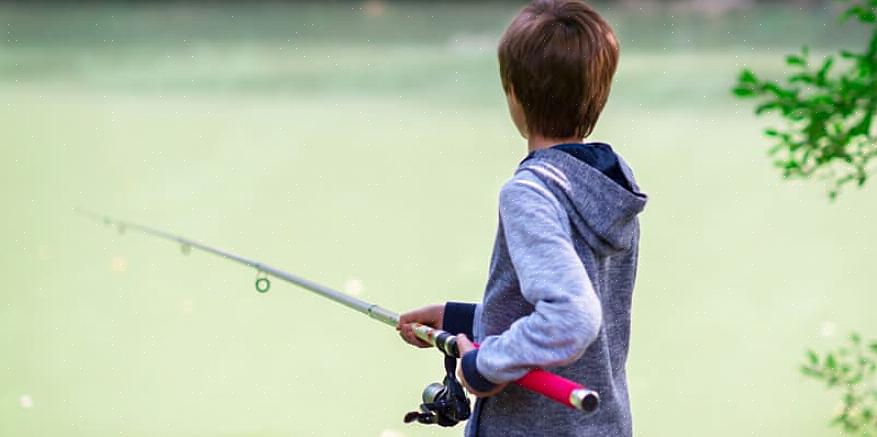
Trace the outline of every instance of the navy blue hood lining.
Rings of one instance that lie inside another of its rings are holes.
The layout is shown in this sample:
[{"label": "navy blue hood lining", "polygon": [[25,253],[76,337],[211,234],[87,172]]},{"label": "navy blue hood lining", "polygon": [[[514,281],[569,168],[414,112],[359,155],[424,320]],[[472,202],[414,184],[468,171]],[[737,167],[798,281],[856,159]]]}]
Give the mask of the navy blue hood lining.
[{"label": "navy blue hood lining", "polygon": [[[576,158],[602,173],[616,183],[630,192],[634,192],[634,188],[630,184],[622,169],[616,154],[608,143],[592,142],[590,143],[565,143],[552,146],[550,148],[564,152]],[[533,157],[534,152],[530,152],[521,162],[525,162]]]}]

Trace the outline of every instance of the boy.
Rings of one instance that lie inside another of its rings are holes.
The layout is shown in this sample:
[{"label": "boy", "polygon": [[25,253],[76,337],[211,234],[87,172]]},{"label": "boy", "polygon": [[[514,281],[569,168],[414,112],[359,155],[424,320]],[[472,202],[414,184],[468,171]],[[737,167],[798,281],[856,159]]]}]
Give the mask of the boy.
[{"label": "boy", "polygon": [[[425,307],[402,315],[398,328],[403,339],[416,346],[426,346],[412,334],[411,323],[423,323],[459,335],[461,383],[479,399],[465,432],[467,436],[598,436],[631,437],[631,419],[625,368],[629,342],[631,303],[638,251],[639,229],[637,215],[645,206],[646,196],[640,192],[626,163],[604,143],[582,143],[593,129],[607,99],[618,58],[618,45],[611,28],[589,5],[573,0],[535,0],[521,11],[503,34],[498,51],[501,78],[513,122],[527,142],[529,153],[512,177],[501,189],[499,201],[499,225],[483,301],[479,304],[450,303]],[[509,383],[535,368],[545,368],[597,391],[601,396],[601,407],[592,416],[564,407]],[[479,341],[480,349],[474,348],[469,338]]]}]

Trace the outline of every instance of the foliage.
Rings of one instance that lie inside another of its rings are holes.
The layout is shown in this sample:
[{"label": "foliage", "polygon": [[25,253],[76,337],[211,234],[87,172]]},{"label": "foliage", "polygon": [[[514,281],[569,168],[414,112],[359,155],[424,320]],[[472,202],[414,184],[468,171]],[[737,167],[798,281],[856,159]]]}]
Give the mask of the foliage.
[{"label": "foliage", "polygon": [[872,122],[877,108],[877,0],[856,0],[841,16],[841,21],[856,19],[863,25],[873,28],[867,47],[861,52],[843,50],[816,63],[811,61],[809,48],[805,46],[800,53],[787,56],[785,62],[792,71],[783,82],[762,79],[748,68],[743,70],[733,91],[740,98],[758,100],[755,114],[778,113],[785,122],[785,128],[767,128],[764,133],[777,142],[769,151],[785,178],[808,178],[814,175],[820,175],[831,180],[829,195],[833,200],[844,185],[852,183],[862,186],[868,178],[869,164],[877,155],[877,134]]},{"label": "foliage", "polygon": [[806,362],[801,369],[803,375],[824,381],[830,389],[838,389],[842,394],[839,409],[832,421],[833,425],[840,426],[847,433],[862,436],[877,436],[877,340],[867,344],[855,333],[850,336],[850,344],[832,352],[819,354],[811,350],[807,352]]}]

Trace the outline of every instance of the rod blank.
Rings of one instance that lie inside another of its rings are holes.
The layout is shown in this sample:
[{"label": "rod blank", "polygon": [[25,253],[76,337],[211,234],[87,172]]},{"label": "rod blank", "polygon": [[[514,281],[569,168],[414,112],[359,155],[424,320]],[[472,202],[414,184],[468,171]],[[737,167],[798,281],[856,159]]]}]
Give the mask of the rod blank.
[{"label": "rod blank", "polygon": [[[114,219],[108,216],[76,208],[77,213],[115,227],[121,232],[131,229],[152,236],[181,244],[184,254],[194,248],[207,252],[256,269],[260,272],[304,288],[381,322],[389,326],[398,326],[399,315],[389,310],[266,264],[190,239],[140,224]],[[544,370],[536,369],[514,382],[519,386],[545,396],[557,402],[589,414],[599,406],[599,395],[594,391],[586,388],[580,384]],[[417,324],[414,331],[420,338],[452,356],[458,355],[454,336],[444,331]],[[267,287],[258,290],[267,292]]]},{"label": "rod blank", "polygon": [[181,244],[185,251],[189,248],[195,248],[251,267],[266,274],[304,288],[370,317],[394,328],[399,322],[399,315],[393,312],[376,305],[279,269],[264,263],[254,260],[190,239],[147,226],[131,222],[120,220],[104,215],[78,209],[74,211],[79,214],[102,222],[108,225],[115,226],[122,232],[130,229],[152,236]]}]

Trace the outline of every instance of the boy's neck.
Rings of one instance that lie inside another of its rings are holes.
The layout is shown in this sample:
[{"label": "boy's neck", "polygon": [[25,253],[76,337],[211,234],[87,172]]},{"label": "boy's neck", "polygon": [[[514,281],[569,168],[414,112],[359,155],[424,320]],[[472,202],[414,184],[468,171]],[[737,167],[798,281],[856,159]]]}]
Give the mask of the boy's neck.
[{"label": "boy's neck", "polygon": [[531,135],[528,139],[528,152],[532,152],[536,150],[547,148],[558,144],[579,143],[583,141],[583,138],[576,137],[558,138],[549,138],[539,135]]}]

